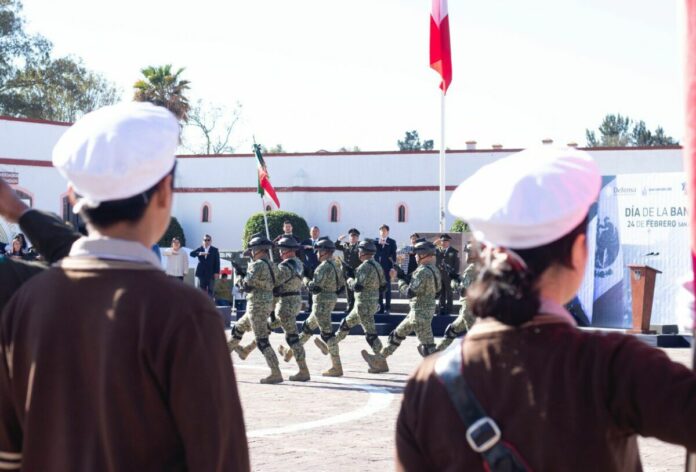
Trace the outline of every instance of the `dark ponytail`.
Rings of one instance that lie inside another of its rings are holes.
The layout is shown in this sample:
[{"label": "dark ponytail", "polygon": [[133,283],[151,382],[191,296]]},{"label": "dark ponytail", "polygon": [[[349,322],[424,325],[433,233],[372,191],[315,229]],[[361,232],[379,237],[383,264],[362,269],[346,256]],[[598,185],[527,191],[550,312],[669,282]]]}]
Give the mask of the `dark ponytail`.
[{"label": "dark ponytail", "polygon": [[[587,233],[587,216],[580,224],[560,239],[539,247],[522,250],[515,250],[513,255],[508,251],[502,251],[487,261],[485,257],[481,259],[478,278],[467,290],[467,300],[474,315],[481,318],[492,317],[507,325],[519,326],[531,320],[538,312],[540,306],[538,282],[540,276],[546,269],[555,264],[572,268],[571,253],[572,247],[578,235]],[[519,267],[514,254],[520,257],[526,264],[526,268]]]}]

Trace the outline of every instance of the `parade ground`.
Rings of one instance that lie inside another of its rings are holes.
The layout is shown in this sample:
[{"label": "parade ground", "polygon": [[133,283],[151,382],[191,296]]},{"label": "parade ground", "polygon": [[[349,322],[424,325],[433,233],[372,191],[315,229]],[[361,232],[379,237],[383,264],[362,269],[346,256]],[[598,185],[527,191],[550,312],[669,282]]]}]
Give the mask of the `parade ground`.
[{"label": "parade ground", "polygon": [[[327,471],[394,470],[394,427],[407,377],[422,359],[416,350],[417,342],[415,337],[408,337],[397,352],[389,358],[390,373],[370,375],[359,351],[368,347],[362,336],[350,336],[340,345],[344,374],[342,378],[324,378],[320,372],[329,366],[329,358],[322,355],[311,340],[306,346],[308,364],[312,375],[311,382],[285,382],[278,385],[261,385],[258,380],[268,374],[268,368],[262,355],[256,350],[243,362],[234,354],[233,357],[245,418],[253,471],[275,471],[302,470]],[[684,471],[685,449],[651,439],[640,439],[639,443],[644,470],[656,472]],[[672,360],[689,366],[691,353],[690,349],[665,349]],[[295,362],[284,363],[281,358],[281,367],[285,378],[297,371]],[[273,334],[270,340],[274,348],[284,341],[283,335]],[[247,334],[244,344],[252,339]]]}]

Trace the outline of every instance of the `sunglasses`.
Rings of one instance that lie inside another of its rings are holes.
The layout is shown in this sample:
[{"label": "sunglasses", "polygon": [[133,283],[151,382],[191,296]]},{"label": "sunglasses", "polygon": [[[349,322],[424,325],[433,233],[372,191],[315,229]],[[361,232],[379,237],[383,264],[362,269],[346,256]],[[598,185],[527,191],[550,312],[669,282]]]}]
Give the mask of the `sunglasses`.
[{"label": "sunglasses", "polygon": [[207,242],[211,241],[211,239],[209,238],[205,238],[204,241]]}]

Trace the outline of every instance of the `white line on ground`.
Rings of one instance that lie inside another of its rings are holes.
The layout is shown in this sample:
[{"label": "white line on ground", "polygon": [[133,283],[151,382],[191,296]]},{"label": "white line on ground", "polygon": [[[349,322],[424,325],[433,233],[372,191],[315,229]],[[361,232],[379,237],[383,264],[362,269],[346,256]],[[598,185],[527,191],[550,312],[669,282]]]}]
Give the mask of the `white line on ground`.
[{"label": "white line on ground", "polygon": [[[323,382],[333,383],[353,386],[369,393],[368,400],[366,404],[360,408],[341,414],[312,421],[292,424],[280,427],[262,429],[247,431],[247,437],[251,438],[258,437],[264,437],[296,432],[330,426],[355,421],[374,414],[386,408],[393,400],[394,394],[384,388],[362,383],[356,382],[349,379],[321,377]],[[242,365],[236,364],[234,369],[243,369],[266,370],[267,366]]]}]

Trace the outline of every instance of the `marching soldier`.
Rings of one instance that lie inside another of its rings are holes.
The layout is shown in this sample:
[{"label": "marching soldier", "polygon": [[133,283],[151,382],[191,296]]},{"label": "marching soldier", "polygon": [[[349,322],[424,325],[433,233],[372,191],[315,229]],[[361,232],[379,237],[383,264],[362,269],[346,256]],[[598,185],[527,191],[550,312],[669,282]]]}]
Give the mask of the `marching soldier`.
[{"label": "marching soldier", "polygon": [[434,244],[428,241],[416,243],[414,250],[418,263],[418,267],[411,276],[406,275],[400,268],[393,269],[392,274],[397,276],[399,280],[399,291],[409,297],[410,310],[407,316],[388,337],[389,343],[379,354],[370,355],[366,350],[362,350],[361,354],[370,367],[370,373],[388,372],[386,358],[396,351],[405,337],[415,331],[420,343],[417,350],[424,357],[436,351],[432,330],[432,319],[435,309],[436,300],[441,283],[440,274],[435,264],[435,256],[436,248]]},{"label": "marching soldier", "polygon": [[445,331],[444,337],[437,346],[437,351],[441,351],[445,349],[458,337],[467,333],[473,324],[475,319],[467,302],[466,293],[468,288],[475,279],[477,275],[476,264],[471,255],[471,243],[466,246],[467,261],[468,265],[461,276],[455,273],[449,275],[452,279],[451,285],[452,289],[459,292],[460,296],[461,307],[458,316],[452,323],[448,325]]},{"label": "marching soldier", "polygon": [[[355,269],[362,263],[358,253],[358,248],[360,232],[355,228],[351,228],[348,232],[350,238],[349,242],[343,242],[345,235],[340,235],[335,244],[337,249],[342,251],[344,260],[350,268]],[[346,317],[353,309],[355,301],[355,295],[353,290],[348,285],[346,288],[347,306],[345,312]],[[344,275],[347,279],[349,277],[344,268]]]},{"label": "marching soldier", "polygon": [[460,265],[459,255],[457,250],[450,246],[452,238],[447,234],[442,234],[439,239],[440,246],[436,254],[437,266],[440,272],[442,283],[442,288],[440,292],[439,305],[439,315],[448,315],[452,312],[453,302],[453,296],[452,289],[450,285],[451,280],[449,274],[452,273],[459,273]]},{"label": "marching soldier", "polygon": [[[339,347],[331,324],[331,314],[336,303],[338,293],[342,292],[344,285],[343,273],[333,260],[333,254],[335,250],[335,244],[327,239],[321,239],[315,245],[320,263],[314,272],[312,280],[304,279],[308,289],[312,293],[313,303],[312,312],[302,326],[302,333],[299,341],[303,346],[313,335],[313,330],[319,326],[321,339],[325,344],[331,357],[332,367],[321,374],[325,376],[337,377],[343,375],[342,366],[339,354]],[[293,356],[293,351],[281,345],[279,351],[287,363]],[[317,343],[319,348],[324,347]]]},{"label": "marching soldier", "polygon": [[[268,324],[270,332],[279,327],[283,329],[288,344],[293,353],[299,368],[298,373],[289,377],[290,381],[310,381],[310,374],[306,363],[304,346],[299,342],[299,336],[297,332],[296,318],[301,309],[302,301],[300,291],[302,284],[303,265],[295,252],[301,247],[293,237],[281,237],[276,245],[279,249],[279,253],[282,260],[278,265],[279,274],[274,294],[278,301],[276,305],[275,312]],[[248,346],[236,351],[243,360],[258,346],[255,339]]]},{"label": "marching soldier", "polygon": [[[358,244],[359,255],[361,263],[357,270],[351,270],[347,282],[348,288],[354,290],[356,295],[356,303],[350,314],[341,321],[336,338],[337,344],[349,334],[352,327],[359,323],[362,325],[368,345],[372,348],[375,354],[379,354],[383,347],[376,332],[374,315],[379,310],[379,294],[387,282],[381,267],[373,258],[377,250],[373,240],[364,240]],[[323,344],[322,353],[327,354],[329,349],[321,341],[316,340],[317,345]]]},{"label": "marching soldier", "polygon": [[283,378],[279,368],[278,359],[269,342],[270,329],[267,318],[269,313],[273,310],[273,293],[278,277],[278,270],[269,259],[269,253],[273,243],[261,234],[256,234],[249,240],[248,247],[253,261],[245,272],[238,271],[236,284],[247,292],[247,312],[232,328],[232,337],[228,344],[230,351],[236,351],[245,331],[253,330],[257,345],[263,354],[271,370],[271,374],[259,382],[266,384],[274,384],[282,382]]}]

